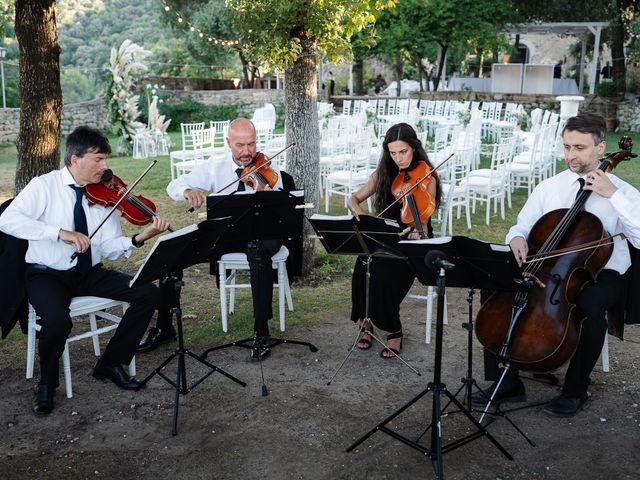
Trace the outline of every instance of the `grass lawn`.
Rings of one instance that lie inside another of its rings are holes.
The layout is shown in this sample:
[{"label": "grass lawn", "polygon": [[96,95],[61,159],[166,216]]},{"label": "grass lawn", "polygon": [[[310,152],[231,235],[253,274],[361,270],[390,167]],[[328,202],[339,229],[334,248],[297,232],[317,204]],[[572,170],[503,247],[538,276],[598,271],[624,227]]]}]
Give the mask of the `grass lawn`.
[{"label": "grass lawn", "polygon": [[[208,275],[208,265],[197,265],[186,272],[186,283],[182,296],[183,315],[185,319],[185,333],[187,342],[206,345],[250,335],[252,326],[252,311],[250,295],[242,291],[236,300],[235,315],[229,320],[230,329],[228,334],[222,334],[219,318],[219,298],[213,277]],[[317,321],[319,314],[347,318],[350,307],[350,270],[354,260],[349,257],[328,255],[319,248],[316,257],[316,265],[310,277],[295,282],[293,288],[294,312],[286,312],[288,326],[299,324],[312,324]],[[184,203],[171,201],[164,191],[170,178],[168,156],[158,157],[158,163],[140,183],[135,193],[149,198],[156,204],[158,213],[169,219],[175,229],[203,220],[195,214],[187,214]],[[454,219],[454,234],[495,242],[502,242],[509,227],[515,223],[517,214],[526,199],[526,190],[521,189],[512,195],[513,207],[507,210],[505,221],[497,214],[491,214],[491,225],[485,225],[485,209],[481,206],[472,217],[472,231],[467,231],[464,219]],[[16,157],[15,145],[0,147],[0,199],[12,196]],[[134,160],[130,157],[112,157],[109,162],[113,172],[126,182],[134,181],[148,164],[149,160]],[[24,337],[15,329],[6,342],[0,342],[0,353],[22,362]],[[152,244],[146,244],[141,251],[134,252],[130,259],[113,263],[113,267],[131,273],[136,272]],[[620,165],[615,173],[620,177],[636,186],[640,186],[640,164],[632,161]],[[342,198],[334,197],[331,203],[330,214],[346,214]],[[621,134],[609,134],[608,139],[609,151],[614,151]],[[131,235],[139,229],[123,222],[124,235]],[[179,134],[172,134],[174,145],[179,145]],[[637,146],[640,141],[640,134],[631,134]],[[324,214],[324,200],[317,203]],[[110,137],[112,145],[116,145],[116,138]],[[276,319],[272,324],[272,330],[276,331]],[[564,168],[560,161],[558,169]],[[273,310],[277,315],[277,304]]]}]

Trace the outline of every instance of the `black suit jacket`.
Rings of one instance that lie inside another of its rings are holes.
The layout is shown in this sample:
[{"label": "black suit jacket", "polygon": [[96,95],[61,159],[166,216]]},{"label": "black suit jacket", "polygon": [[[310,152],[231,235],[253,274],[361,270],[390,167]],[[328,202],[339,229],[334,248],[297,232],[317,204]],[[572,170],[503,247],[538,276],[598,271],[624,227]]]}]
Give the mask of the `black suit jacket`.
[{"label": "black suit jacket", "polygon": [[[25,258],[28,242],[0,232],[0,271],[3,277],[5,287],[0,289],[0,324],[2,332],[2,339],[6,338],[16,323],[20,322],[22,333],[27,334],[28,314],[28,305],[25,278]],[[0,216],[4,211],[13,199],[9,199],[0,205]]]}]

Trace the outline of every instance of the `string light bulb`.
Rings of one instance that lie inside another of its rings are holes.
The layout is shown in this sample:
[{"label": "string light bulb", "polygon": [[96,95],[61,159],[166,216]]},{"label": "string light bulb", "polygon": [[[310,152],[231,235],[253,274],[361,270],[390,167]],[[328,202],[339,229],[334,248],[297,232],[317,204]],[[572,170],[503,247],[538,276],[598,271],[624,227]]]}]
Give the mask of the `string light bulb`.
[{"label": "string light bulb", "polygon": [[[192,23],[177,10],[173,10],[174,13],[179,24],[185,24],[188,28],[190,32],[197,32],[199,37],[203,39],[207,38],[209,42],[213,42],[214,44],[229,47],[231,47],[235,45],[239,45],[239,40],[235,39],[220,39],[205,32]],[[164,7],[165,12],[171,12],[171,7],[167,4],[165,0],[161,0]],[[251,30],[248,31],[251,33]]]}]

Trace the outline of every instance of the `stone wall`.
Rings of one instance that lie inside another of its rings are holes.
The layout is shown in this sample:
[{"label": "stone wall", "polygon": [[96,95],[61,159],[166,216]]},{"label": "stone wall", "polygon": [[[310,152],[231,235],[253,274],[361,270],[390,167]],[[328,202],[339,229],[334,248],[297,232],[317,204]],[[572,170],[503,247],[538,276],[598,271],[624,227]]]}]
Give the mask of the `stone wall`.
[{"label": "stone wall", "polygon": [[[516,103],[522,105],[528,113],[537,108],[560,113],[560,102],[552,95],[529,95],[470,92],[437,91],[439,92],[415,92],[410,94],[410,98],[433,100],[449,100],[470,101],[491,102],[495,101]],[[580,103],[579,111],[587,111],[599,113],[606,117],[618,117],[620,121],[619,129],[623,130],[618,110],[626,103],[620,103],[615,99],[606,99],[592,95],[581,95],[586,99]],[[335,96],[330,98],[337,111],[342,111],[342,104],[345,99],[360,100],[368,100],[373,97],[363,96]],[[640,121],[640,110],[636,114],[635,130],[625,127],[624,130],[638,131],[637,125]],[[390,98],[404,99],[408,97],[377,97],[381,98]]]},{"label": "stone wall", "polygon": [[[263,107],[265,103],[280,105],[284,104],[284,90],[266,89],[250,89],[248,90],[214,90],[182,91],[167,90],[165,99],[168,103],[177,104],[190,99],[208,105],[238,105],[238,114],[251,117],[256,108]],[[76,125],[90,125],[106,131],[111,129],[104,99],[100,98],[92,101],[66,105],[63,108],[61,124],[62,134],[67,135]],[[7,143],[14,142],[18,137],[20,109],[0,109],[0,143]]]},{"label": "stone wall", "polygon": [[[104,99],[100,98],[92,101],[66,105],[64,106],[61,121],[61,126],[62,134],[65,135],[71,132],[77,125],[88,125],[105,130],[110,128],[107,112]],[[0,143],[8,143],[15,142],[18,136],[19,126],[20,109],[12,108],[8,109],[0,109]]]},{"label": "stone wall", "polygon": [[192,78],[182,77],[174,77],[156,76],[148,75],[140,79],[138,83],[140,89],[146,88],[147,84],[163,86],[168,90],[184,90],[188,91],[197,90],[219,90],[234,89],[235,85],[234,81],[229,79]]},{"label": "stone wall", "polygon": [[166,103],[178,104],[186,101],[190,99],[206,105],[237,105],[239,115],[251,116],[256,109],[264,106],[265,103],[271,103],[275,105],[280,105],[284,104],[284,90],[266,89],[249,89],[245,90],[227,90],[205,91],[173,91],[167,92]]},{"label": "stone wall", "polygon": [[618,124],[618,130],[623,131],[636,132],[640,132],[640,103],[634,99],[635,100],[622,102],[618,106],[617,116]]}]

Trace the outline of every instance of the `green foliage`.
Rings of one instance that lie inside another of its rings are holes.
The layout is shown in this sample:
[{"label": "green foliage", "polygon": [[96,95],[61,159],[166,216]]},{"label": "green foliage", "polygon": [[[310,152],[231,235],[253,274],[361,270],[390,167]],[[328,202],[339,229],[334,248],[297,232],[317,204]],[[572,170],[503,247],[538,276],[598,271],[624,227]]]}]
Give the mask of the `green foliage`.
[{"label": "green foliage", "polygon": [[310,53],[323,53],[327,61],[340,62],[342,58],[351,56],[350,38],[356,33],[374,22],[378,12],[395,4],[395,0],[362,0],[355,2],[344,0],[330,0],[310,2],[306,0],[292,0],[285,2],[278,0],[225,0],[234,24],[246,26],[243,39],[247,44],[253,58],[260,59],[270,66],[274,66],[286,70],[297,60]]},{"label": "green foliage", "polygon": [[97,77],[92,73],[86,72],[76,69],[68,69],[61,72],[60,79],[64,104],[70,104],[94,99],[98,97],[103,93],[98,85]]},{"label": "green foliage", "polygon": [[15,0],[0,0],[0,38],[7,36],[11,36],[14,34],[13,29],[14,18],[15,12]]},{"label": "green foliage", "polygon": [[450,48],[457,48],[466,53],[490,48],[504,41],[498,32],[505,24],[513,19],[513,12],[507,0],[481,0],[477,1],[465,0],[461,1],[451,0],[402,0],[395,8],[383,11],[376,25],[378,42],[376,52],[391,61],[406,61],[410,57],[412,64],[417,65],[422,58],[434,55],[434,45],[439,44],[442,48],[442,55]]},{"label": "green foliage", "polygon": [[232,120],[238,117],[238,105],[205,105],[192,99],[190,99],[179,104],[164,104],[161,110],[163,114],[172,119],[169,129],[174,131],[179,130],[181,123],[187,123]]},{"label": "green foliage", "polygon": [[609,80],[601,80],[595,87],[595,94],[598,96],[608,98],[617,97],[617,90],[616,85],[613,81]]}]

